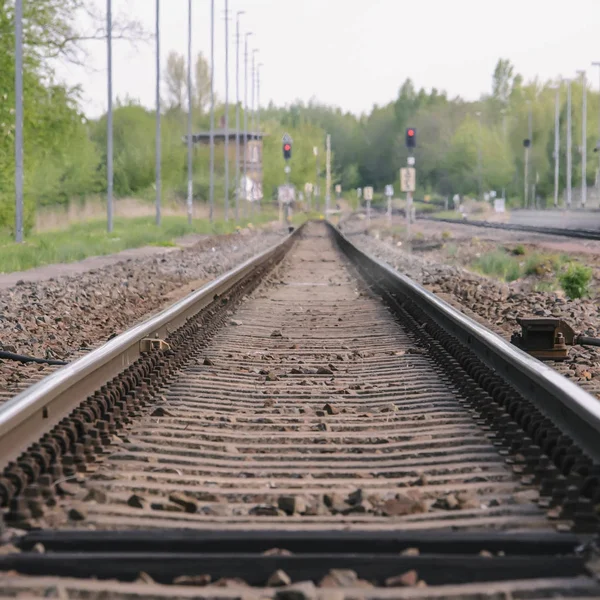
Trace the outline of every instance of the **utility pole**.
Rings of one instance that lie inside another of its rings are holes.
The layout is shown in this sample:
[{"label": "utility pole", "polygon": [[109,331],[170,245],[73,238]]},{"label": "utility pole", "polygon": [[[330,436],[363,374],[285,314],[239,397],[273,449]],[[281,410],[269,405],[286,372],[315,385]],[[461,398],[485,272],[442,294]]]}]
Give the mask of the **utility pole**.
[{"label": "utility pole", "polygon": [[529,166],[530,150],[532,142],[532,118],[531,101],[527,100],[528,110],[528,135],[527,139],[528,141],[525,145],[525,154],[524,177],[524,207],[528,209],[529,203]]},{"label": "utility pole", "polygon": [[313,153],[316,159],[316,166],[315,189],[314,196],[315,200],[316,210],[318,213],[320,210],[320,194],[319,177],[320,173],[319,164],[319,150],[316,145],[313,149]]},{"label": "utility pole", "polygon": [[247,117],[248,109],[248,37],[254,34],[248,31],[245,35],[244,68],[244,150],[244,159],[243,163],[244,167],[244,181],[243,214],[245,218],[247,215],[247,167],[248,145],[248,121]]},{"label": "utility pole", "polygon": [[107,230],[109,234],[113,231],[113,122],[112,99],[112,0],[107,0],[107,75],[108,79],[107,84],[108,107],[107,112]]},{"label": "utility pole", "polygon": [[215,107],[214,90],[214,73],[215,75],[214,63],[214,0],[211,0],[211,87],[211,100],[210,123],[210,164],[209,187],[209,220],[212,224],[214,220],[214,153],[215,149],[214,136],[214,124],[215,116],[214,111]]},{"label": "utility pole", "polygon": [[155,184],[156,188],[156,225],[161,225],[161,116],[160,93],[160,0],[156,0],[156,27],[155,31],[156,41],[156,98],[155,102],[156,106],[156,137],[155,160],[156,180]]},{"label": "utility pole", "polygon": [[[597,199],[600,203],[600,102],[599,104],[599,109],[598,126],[599,130],[598,133],[598,137],[594,151],[598,153],[598,158],[599,160],[597,173],[596,177],[597,195]],[[600,62],[593,62],[591,66],[595,66],[600,67]],[[600,83],[599,85],[599,91],[600,89]],[[599,72],[600,75],[600,68]]]},{"label": "utility pole", "polygon": [[[256,136],[255,135],[255,93],[256,71],[256,61],[255,57],[258,50],[256,48],[252,50],[252,66],[251,81],[252,85],[251,96],[251,111],[250,115],[251,121],[251,127],[250,138],[254,141]],[[255,214],[254,213],[255,207],[254,198],[250,207],[251,215]]]},{"label": "utility pole", "polygon": [[560,153],[560,84],[556,87],[555,108],[555,129],[554,152],[554,207],[558,208],[559,186],[559,175]]},{"label": "utility pole", "polygon": [[15,238],[17,243],[23,243],[23,189],[24,175],[23,152],[23,13],[22,0],[16,0],[15,5],[15,200],[16,204],[15,209]]},{"label": "utility pole", "polygon": [[[263,63],[259,63],[257,66],[257,79],[256,83],[257,89],[257,102],[256,121],[257,143],[259,143],[262,138],[260,131],[260,69],[263,65]],[[260,197],[257,197],[257,208],[260,213],[261,203]],[[261,170],[262,168],[262,159],[261,161]],[[262,144],[260,145],[261,149],[262,149]]]},{"label": "utility pole", "polygon": [[482,123],[481,121],[482,113],[479,111],[475,113],[478,118],[479,126],[478,154],[478,197],[480,201],[483,199],[483,194],[482,171]]},{"label": "utility pole", "polygon": [[582,81],[582,130],[581,153],[582,166],[581,183],[581,207],[585,209],[587,197],[587,141],[586,137],[587,123],[587,104],[586,73],[583,69],[577,73],[581,75]]},{"label": "utility pole", "polygon": [[567,200],[567,208],[571,209],[572,193],[572,135],[571,128],[572,130],[571,117],[571,81],[570,78],[567,82]]},{"label": "utility pole", "polygon": [[192,176],[192,78],[191,74],[192,52],[192,0],[188,0],[188,59],[187,70],[188,92],[188,107],[187,130],[187,154],[188,166],[187,213],[188,225],[192,224],[193,181]]},{"label": "utility pole", "polygon": [[327,134],[326,139],[326,189],[325,204],[326,202],[325,211],[325,216],[327,217],[328,212],[330,209],[330,199],[331,177],[331,138],[330,134]]},{"label": "utility pole", "polygon": [[240,113],[239,74],[239,57],[240,43],[239,20],[240,15],[244,14],[244,11],[237,11],[236,18],[236,159],[235,190],[235,221],[239,222],[239,204],[240,182],[240,138],[239,134],[240,124]]},{"label": "utility pole", "polygon": [[225,129],[224,133],[225,169],[225,188],[224,211],[224,219],[227,223],[229,215],[229,61],[229,26],[229,21],[228,0],[225,0]]}]

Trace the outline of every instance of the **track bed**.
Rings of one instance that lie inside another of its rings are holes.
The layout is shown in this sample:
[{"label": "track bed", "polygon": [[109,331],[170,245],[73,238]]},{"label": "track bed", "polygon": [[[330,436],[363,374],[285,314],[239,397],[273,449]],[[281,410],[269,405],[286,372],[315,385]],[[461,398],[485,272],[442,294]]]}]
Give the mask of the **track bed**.
[{"label": "track bed", "polygon": [[[592,598],[600,589],[584,572],[582,558],[567,550],[576,538],[567,532],[572,522],[540,501],[541,481],[532,479],[473,401],[486,396],[474,385],[466,389],[457,384],[456,369],[434,343],[424,339],[418,319],[394,310],[362,278],[322,224],[309,224],[283,259],[252,292],[221,311],[219,325],[205,338],[197,332],[181,365],[164,375],[126,421],[102,429],[102,443],[69,470],[42,514],[23,514],[45,531],[29,534],[22,548],[42,542],[47,552],[37,558],[24,551],[8,565],[24,573],[134,578],[138,571],[148,571],[157,580],[168,584],[183,573],[209,575],[226,587],[235,587],[232,576],[262,587],[273,572],[281,568],[295,581],[311,579],[318,584],[332,567],[349,569],[360,578],[327,582],[354,597],[493,598],[546,597],[553,594]],[[15,590],[60,588],[73,597],[94,597],[103,591],[115,597],[149,593],[156,597],[182,592],[145,583],[134,584],[13,576],[0,581]],[[231,592],[210,586],[195,590],[196,597],[266,597],[284,593],[276,588]],[[391,578],[416,570],[412,591],[381,588]],[[315,597],[322,591],[308,587],[298,597]],[[159,541],[170,532],[174,535],[169,543]],[[114,550],[131,553],[115,559]],[[445,586],[421,590],[426,584]]]}]

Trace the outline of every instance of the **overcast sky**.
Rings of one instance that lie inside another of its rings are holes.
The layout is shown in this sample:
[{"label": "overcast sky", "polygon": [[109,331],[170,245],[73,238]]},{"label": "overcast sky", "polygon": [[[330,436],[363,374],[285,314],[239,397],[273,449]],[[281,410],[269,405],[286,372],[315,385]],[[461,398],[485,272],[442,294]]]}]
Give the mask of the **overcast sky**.
[{"label": "overcast sky", "polygon": [[[246,13],[241,18],[242,32],[252,31],[251,46],[258,49],[261,63],[261,105],[271,100],[279,105],[311,97],[356,113],[368,112],[374,104],[385,104],[394,98],[404,78],[411,77],[417,87],[438,88],[467,99],[475,99],[491,89],[491,75],[498,57],[509,58],[526,79],[538,76],[543,80],[558,76],[574,76],[577,69],[586,69],[594,87],[598,87],[598,69],[590,67],[593,60],[600,61],[600,0],[355,0],[229,0],[230,20],[230,98],[235,99],[235,12],[243,9]],[[133,45],[117,40],[113,49],[114,72],[113,76],[114,96],[139,98],[146,106],[153,106],[155,78],[154,43]],[[101,41],[89,44],[90,62],[86,69],[62,66],[58,74],[70,83],[82,83],[85,98],[84,109],[89,116],[96,116],[106,109],[106,50]],[[163,65],[169,50],[187,53],[187,0],[161,0],[161,53]],[[215,0],[215,85],[220,98],[225,96],[225,0]],[[201,51],[210,56],[210,0],[193,0],[193,54]],[[148,31],[154,31],[155,0],[113,0],[113,13],[124,13],[139,19]],[[243,86],[243,58],[241,54],[241,82]],[[105,0],[95,0],[101,7]]]}]

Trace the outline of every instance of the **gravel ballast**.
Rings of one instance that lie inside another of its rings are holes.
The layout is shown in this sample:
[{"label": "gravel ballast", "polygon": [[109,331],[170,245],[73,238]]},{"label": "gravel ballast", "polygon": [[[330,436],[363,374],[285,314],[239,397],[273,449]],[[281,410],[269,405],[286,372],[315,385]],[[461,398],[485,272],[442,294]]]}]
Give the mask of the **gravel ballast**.
[{"label": "gravel ballast", "polygon": [[[73,276],[62,276],[43,281],[20,280],[14,287],[0,291],[0,349],[36,357],[69,360],[101,345],[111,338],[214,278],[280,241],[285,235],[283,231],[267,231],[253,232],[246,230],[237,234],[213,237],[187,248],[166,250],[162,253],[128,260]],[[0,360],[0,398],[5,400],[51,371],[51,367]]]},{"label": "gravel ballast", "polygon": [[[518,284],[503,283],[471,272],[463,268],[430,261],[425,257],[409,253],[405,250],[381,239],[377,239],[364,232],[364,224],[350,222],[344,229],[352,242],[365,251],[421,284],[427,289],[439,295],[453,306],[509,341],[512,333],[521,330],[515,319],[519,317],[556,317],[564,319],[576,332],[590,336],[600,336],[600,308],[595,299],[580,299],[570,300],[552,292],[523,291]],[[591,393],[600,397],[600,352],[594,347],[575,346],[571,349],[569,358],[564,363],[552,362],[548,363]]]}]

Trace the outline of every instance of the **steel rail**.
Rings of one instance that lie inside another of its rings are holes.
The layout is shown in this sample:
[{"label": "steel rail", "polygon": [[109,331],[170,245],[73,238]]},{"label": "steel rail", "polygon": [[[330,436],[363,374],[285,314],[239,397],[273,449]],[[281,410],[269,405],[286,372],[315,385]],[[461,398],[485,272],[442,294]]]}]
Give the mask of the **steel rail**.
[{"label": "steel rail", "polygon": [[369,282],[376,282],[390,289],[393,295],[413,300],[426,315],[473,352],[485,364],[501,376],[569,436],[595,461],[600,461],[600,404],[597,399],[547,365],[527,354],[457,310],[412,280],[353,245],[337,228],[327,223],[343,252],[358,266],[362,276]]},{"label": "steel rail", "polygon": [[142,353],[140,343],[146,339],[163,339],[180,327],[189,319],[254,271],[259,266],[267,262],[279,251],[288,249],[292,241],[302,228],[298,228],[282,241],[208,283],[154,316],[127,330],[93,351],[56,371],[0,406],[0,471],[13,461],[32,444],[39,440],[41,428],[47,432],[88,397],[139,359]]},{"label": "steel rail", "polygon": [[572,229],[564,228],[524,225],[504,223],[492,223],[485,221],[458,220],[433,217],[420,215],[418,219],[423,220],[473,226],[492,229],[501,229],[509,231],[519,231],[583,239],[596,240],[600,240],[600,231],[575,228]]}]

